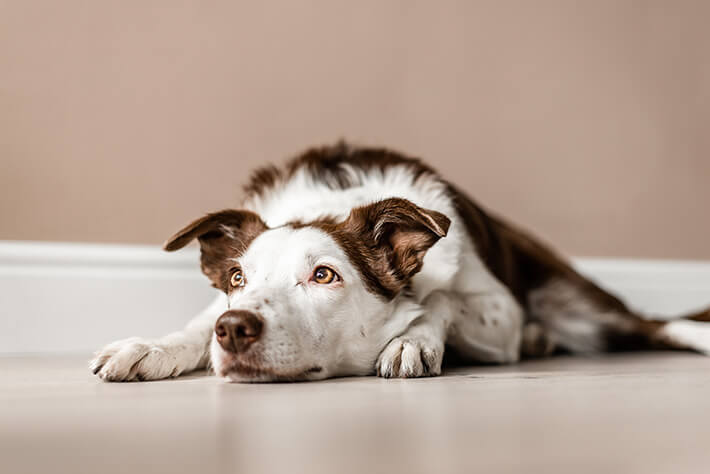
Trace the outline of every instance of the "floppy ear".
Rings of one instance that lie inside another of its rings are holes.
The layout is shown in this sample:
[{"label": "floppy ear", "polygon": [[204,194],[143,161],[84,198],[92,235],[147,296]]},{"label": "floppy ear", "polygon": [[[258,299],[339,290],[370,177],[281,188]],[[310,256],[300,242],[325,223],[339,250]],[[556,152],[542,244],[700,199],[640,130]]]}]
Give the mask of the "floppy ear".
[{"label": "floppy ear", "polygon": [[234,263],[228,260],[237,257],[243,253],[251,242],[256,237],[267,228],[259,216],[251,211],[241,210],[224,210],[209,214],[193,222],[168,239],[164,245],[165,251],[174,251],[182,248],[194,239],[198,239],[201,250],[201,264],[202,270],[212,281],[214,286],[224,290],[228,288],[228,272]]},{"label": "floppy ear", "polygon": [[419,207],[406,199],[390,198],[365,206],[353,209],[344,223],[348,230],[362,236],[370,248],[384,255],[388,268],[390,286],[396,283],[396,292],[405,286],[408,280],[421,270],[423,259],[428,249],[447,234],[450,224],[450,219],[440,212]]}]

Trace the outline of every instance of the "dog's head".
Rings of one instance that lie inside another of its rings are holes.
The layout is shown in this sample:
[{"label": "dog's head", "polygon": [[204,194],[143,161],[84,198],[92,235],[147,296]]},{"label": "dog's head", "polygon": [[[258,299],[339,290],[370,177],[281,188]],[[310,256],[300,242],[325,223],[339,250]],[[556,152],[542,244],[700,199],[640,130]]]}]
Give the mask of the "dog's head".
[{"label": "dog's head", "polygon": [[386,343],[408,324],[391,320],[398,303],[397,297],[421,268],[426,251],[447,233],[450,222],[442,213],[421,208],[404,199],[387,199],[369,205],[353,209],[345,220],[323,219],[308,223],[294,223],[270,229],[257,214],[244,210],[227,210],[211,214],[195,221],[169,239],[165,246],[168,251],[180,249],[196,237],[200,243],[202,269],[215,286],[228,295],[228,309],[217,321],[211,347],[212,364],[217,374],[236,381],[311,380],[343,374],[366,374],[372,372],[376,358]]}]

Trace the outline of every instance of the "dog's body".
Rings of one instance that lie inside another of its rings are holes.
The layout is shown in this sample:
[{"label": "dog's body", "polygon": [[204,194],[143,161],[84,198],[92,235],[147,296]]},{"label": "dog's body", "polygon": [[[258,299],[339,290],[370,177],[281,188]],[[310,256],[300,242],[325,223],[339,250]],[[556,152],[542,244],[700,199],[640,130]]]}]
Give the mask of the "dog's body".
[{"label": "dog's body", "polygon": [[654,348],[687,349],[710,353],[710,312],[705,312],[670,322],[647,320],[628,309],[622,302],[583,277],[545,246],[484,210],[421,162],[382,149],[354,148],[342,144],[307,151],[281,170],[271,167],[257,171],[248,185],[242,210],[222,211],[197,220],[167,241],[166,250],[177,250],[196,237],[201,243],[203,272],[225,293],[183,330],[152,342],[136,338],[113,343],[99,352],[90,367],[104,380],[147,380],[175,376],[211,364],[217,374],[236,381],[310,380],[336,376],[377,374],[386,377],[413,377],[440,374],[445,346],[470,362],[511,363],[522,357],[540,357],[561,350],[577,353]]}]

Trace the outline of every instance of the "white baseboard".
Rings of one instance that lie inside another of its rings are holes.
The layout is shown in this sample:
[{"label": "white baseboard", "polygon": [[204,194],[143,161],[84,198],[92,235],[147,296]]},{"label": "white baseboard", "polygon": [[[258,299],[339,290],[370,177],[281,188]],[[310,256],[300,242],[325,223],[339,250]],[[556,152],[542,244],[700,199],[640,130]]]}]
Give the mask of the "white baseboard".
[{"label": "white baseboard", "polygon": [[0,352],[61,352],[95,350],[105,343],[120,338],[132,336],[158,336],[180,328],[193,316],[207,305],[216,292],[199,270],[197,249],[187,249],[174,254],[165,253],[157,247],[137,246],[22,242],[0,242]]},{"label": "white baseboard", "polygon": [[[119,338],[139,335],[148,337],[161,335],[181,327],[213,298],[216,292],[199,270],[197,250],[192,247],[170,255],[153,246],[105,245],[0,241],[0,353],[33,352],[72,352],[94,350],[103,344]],[[710,262],[699,262],[582,258],[574,260],[578,269],[593,278],[603,286],[621,296],[634,307],[655,315],[668,316],[700,308],[710,303]]]}]

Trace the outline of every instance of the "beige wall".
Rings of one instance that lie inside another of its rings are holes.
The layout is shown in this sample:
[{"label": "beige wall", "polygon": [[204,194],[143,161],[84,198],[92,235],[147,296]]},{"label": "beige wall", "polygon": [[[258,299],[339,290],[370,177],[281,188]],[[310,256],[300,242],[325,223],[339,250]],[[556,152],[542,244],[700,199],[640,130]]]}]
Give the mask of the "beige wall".
[{"label": "beige wall", "polygon": [[255,165],[280,160],[310,145],[344,137],[363,143],[388,145],[425,158],[483,202],[574,254],[710,258],[710,32],[710,2],[698,1],[437,1],[209,2],[4,0],[0,2],[0,239],[18,239],[158,243],[195,215],[234,204],[247,171]]}]

